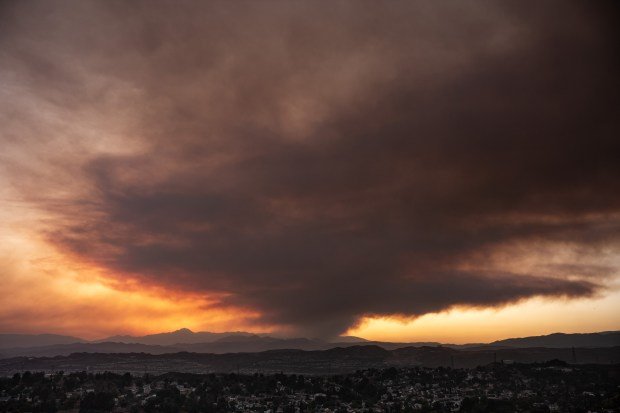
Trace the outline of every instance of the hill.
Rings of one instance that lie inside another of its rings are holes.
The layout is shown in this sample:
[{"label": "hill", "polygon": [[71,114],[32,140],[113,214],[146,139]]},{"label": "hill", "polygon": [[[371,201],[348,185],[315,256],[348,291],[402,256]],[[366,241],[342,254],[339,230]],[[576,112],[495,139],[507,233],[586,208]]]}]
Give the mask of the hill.
[{"label": "hill", "polygon": [[491,346],[512,347],[524,348],[531,347],[570,348],[568,347],[603,347],[620,346],[620,331],[609,331],[611,332],[566,334],[564,333],[556,333],[548,335],[519,338],[513,338],[496,341],[490,344]]},{"label": "hill", "polygon": [[387,350],[394,350],[406,347],[425,347],[434,348],[439,347],[472,351],[485,351],[490,349],[517,348],[536,348],[540,347],[564,349],[573,347],[586,348],[598,348],[620,346],[620,335],[619,331],[582,334],[567,334],[559,333],[542,336],[537,336],[500,340],[487,344],[465,344],[459,345],[430,342],[399,343],[368,341],[354,337],[339,337],[340,342],[334,342],[317,339],[297,338],[279,338],[266,335],[243,332],[214,333],[210,332],[193,332],[187,328],[171,332],[141,336],[114,336],[106,339],[91,342],[74,337],[48,334],[37,335],[15,334],[0,334],[0,357],[31,356],[49,356],[66,355],[77,352],[98,353],[115,353],[144,352],[154,354],[174,353],[182,351],[197,353],[209,353],[218,354],[243,352],[250,353],[272,350],[294,349],[310,351],[331,349],[337,347],[353,347],[361,344],[378,346]]},{"label": "hill", "polygon": [[51,334],[0,334],[0,349],[23,347],[48,346],[53,345],[58,345],[76,343],[81,343],[87,341],[80,338],[71,336]]},{"label": "hill", "polygon": [[521,363],[544,362],[552,360],[561,360],[567,362],[607,364],[620,362],[620,347],[567,349],[555,348],[531,348],[519,349],[513,348],[477,350],[460,350],[444,347],[408,347],[390,351],[375,345],[358,345],[315,351],[293,350],[273,350],[255,353],[230,353],[222,354],[181,352],[161,354],[133,353],[74,353],[67,356],[45,357],[19,357],[0,359],[0,375],[9,376],[18,371],[100,371],[161,374],[166,372],[209,373],[214,372],[271,373],[282,372],[300,374],[332,374],[352,372],[356,370],[374,368],[423,366],[428,367],[449,367],[460,368],[486,365],[495,361],[508,360]]},{"label": "hill", "polygon": [[120,335],[108,337],[95,342],[108,342],[131,343],[150,345],[158,345],[163,346],[179,344],[186,344],[205,343],[212,342],[225,337],[235,337],[254,336],[254,334],[245,332],[224,332],[220,333],[208,332],[194,332],[187,328],[183,328],[175,331],[141,336]]}]

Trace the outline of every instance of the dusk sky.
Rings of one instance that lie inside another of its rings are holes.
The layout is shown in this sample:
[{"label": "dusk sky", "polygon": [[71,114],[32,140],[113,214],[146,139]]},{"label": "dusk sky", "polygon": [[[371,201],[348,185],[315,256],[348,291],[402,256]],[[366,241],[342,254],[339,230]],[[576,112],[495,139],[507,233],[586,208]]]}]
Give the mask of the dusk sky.
[{"label": "dusk sky", "polygon": [[390,341],[476,342],[556,332],[588,332],[620,329],[620,62],[614,2],[428,1],[267,1],[3,1],[0,8],[0,333],[66,333],[92,339],[120,333],[142,334],[174,330],[275,332],[289,336],[330,337],[345,334]]}]

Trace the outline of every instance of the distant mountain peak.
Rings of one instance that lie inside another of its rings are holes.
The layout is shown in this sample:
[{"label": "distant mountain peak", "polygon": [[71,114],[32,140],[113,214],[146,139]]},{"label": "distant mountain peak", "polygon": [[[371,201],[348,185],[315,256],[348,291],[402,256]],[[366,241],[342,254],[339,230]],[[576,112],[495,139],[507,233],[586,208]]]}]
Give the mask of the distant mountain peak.
[{"label": "distant mountain peak", "polygon": [[[215,353],[254,352],[281,349],[322,350],[333,348],[353,347],[348,354],[374,352],[368,349],[377,346],[390,350],[402,348],[394,354],[427,354],[440,356],[451,353],[454,348],[476,351],[484,351],[489,349],[564,348],[607,348],[620,346],[620,331],[609,331],[597,333],[553,333],[548,335],[514,338],[499,340],[489,344],[443,345],[430,342],[398,343],[366,341],[360,337],[341,336],[328,341],[319,339],[274,337],[265,333],[257,334],[246,332],[195,332],[187,328],[182,328],[174,331],[142,336],[114,336],[99,340],[89,341],[74,337],[49,334],[0,334],[0,359],[9,355],[56,355],[68,352],[116,352],[139,351],[159,354],[168,352],[187,351],[199,353]],[[360,345],[367,349],[359,349]]]}]

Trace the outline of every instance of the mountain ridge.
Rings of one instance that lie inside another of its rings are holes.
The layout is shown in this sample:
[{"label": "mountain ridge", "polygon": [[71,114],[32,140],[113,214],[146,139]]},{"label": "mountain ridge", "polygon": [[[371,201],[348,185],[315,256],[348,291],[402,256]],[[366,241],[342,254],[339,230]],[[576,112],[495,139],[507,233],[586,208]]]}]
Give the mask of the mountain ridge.
[{"label": "mountain ridge", "polygon": [[440,347],[473,351],[478,350],[509,348],[565,348],[576,347],[587,348],[620,346],[620,331],[610,331],[594,333],[555,333],[547,335],[504,339],[488,343],[460,344],[443,344],[435,342],[405,342],[355,341],[364,339],[347,337],[341,342],[333,342],[316,339],[300,338],[278,338],[263,334],[240,332],[213,333],[209,332],[194,332],[188,329],[182,329],[171,332],[140,336],[112,336],[107,339],[88,341],[76,337],[55,335],[0,334],[0,358],[23,356],[48,356],[67,355],[75,352],[98,353],[116,353],[143,352],[153,354],[162,354],[180,352],[207,353],[220,354],[242,352],[250,353],[273,350],[296,349],[308,351],[327,350],[338,347],[352,347],[360,344],[380,346],[388,351],[406,347]]},{"label": "mountain ridge", "polygon": [[72,336],[46,333],[40,334],[22,334],[0,333],[0,348],[23,347],[29,347],[34,342],[38,343],[43,346],[50,345],[68,344],[77,343],[83,343],[88,341],[81,338]]},{"label": "mountain ridge", "polygon": [[492,346],[503,346],[524,348],[525,347],[549,347],[553,348],[574,347],[605,347],[616,346],[620,344],[620,331],[604,331],[606,332],[582,333],[563,333],[559,332],[546,335],[512,338],[498,340],[488,344]]},{"label": "mountain ridge", "polygon": [[440,346],[407,347],[395,350],[388,350],[376,345],[355,345],[324,350],[309,351],[290,349],[274,350],[252,353],[229,353],[223,354],[180,352],[160,354],[138,353],[95,353],[77,352],[65,356],[45,357],[17,357],[0,359],[0,376],[10,376],[19,371],[99,371],[146,373],[186,372],[195,373],[229,372],[256,373],[335,374],[370,368],[405,367],[436,367],[469,368],[492,363],[537,363],[555,360],[573,364],[617,364],[620,359],[620,347],[563,349],[559,348],[489,348],[481,350],[456,349]]}]

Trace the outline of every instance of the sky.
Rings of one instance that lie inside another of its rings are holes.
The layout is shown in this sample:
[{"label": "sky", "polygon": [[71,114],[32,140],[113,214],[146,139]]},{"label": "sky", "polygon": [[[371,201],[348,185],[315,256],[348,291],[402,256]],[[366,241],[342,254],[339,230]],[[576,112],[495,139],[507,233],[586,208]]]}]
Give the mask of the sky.
[{"label": "sky", "polygon": [[352,334],[371,339],[399,341],[485,342],[508,337],[564,332],[620,330],[620,66],[613,2],[425,1],[338,1],[330,2],[2,1],[0,10],[0,332],[69,334],[87,338],[178,330],[271,332],[290,336],[323,337]]}]

